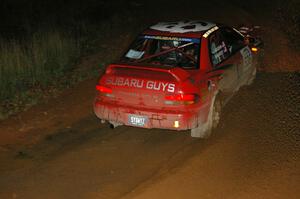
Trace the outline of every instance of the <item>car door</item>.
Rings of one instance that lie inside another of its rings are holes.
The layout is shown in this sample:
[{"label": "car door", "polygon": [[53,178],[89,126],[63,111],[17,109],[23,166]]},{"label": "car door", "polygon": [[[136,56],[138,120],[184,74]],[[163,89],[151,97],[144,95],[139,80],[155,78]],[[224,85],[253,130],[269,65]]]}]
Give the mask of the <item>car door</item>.
[{"label": "car door", "polygon": [[208,41],[208,45],[211,63],[213,68],[213,72],[219,70],[223,72],[221,76],[221,80],[219,81],[218,86],[219,90],[225,93],[231,93],[235,91],[239,88],[240,71],[241,59],[241,55],[228,46],[227,41],[222,33],[223,31],[221,27],[220,29],[214,32],[209,36]]},{"label": "car door", "polygon": [[234,55],[237,54],[240,58],[240,60],[238,64],[239,66],[239,86],[241,86],[245,84],[248,80],[253,71],[253,62],[251,50],[245,42],[244,36],[232,28],[226,27],[225,27],[221,29],[221,33],[224,39],[229,50],[230,54]]}]

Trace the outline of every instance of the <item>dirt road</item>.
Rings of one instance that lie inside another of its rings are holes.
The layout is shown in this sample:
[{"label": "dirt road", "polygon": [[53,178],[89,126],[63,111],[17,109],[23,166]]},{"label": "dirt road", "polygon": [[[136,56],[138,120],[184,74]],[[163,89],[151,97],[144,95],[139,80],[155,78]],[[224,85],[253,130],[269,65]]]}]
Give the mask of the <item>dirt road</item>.
[{"label": "dirt road", "polygon": [[[38,105],[25,112],[0,123],[0,199],[65,199],[164,198],[183,198],[242,199],[247,198],[300,199],[300,73],[264,73],[260,72],[252,86],[241,89],[224,108],[220,124],[209,139],[204,140],[191,138],[188,132],[177,132],[155,129],[149,130],[122,126],[114,130],[109,128],[107,124],[101,124],[92,112],[92,102],[94,95],[95,80],[88,80],[65,92],[60,96]],[[205,18],[234,25],[243,23],[256,24],[257,20],[243,9],[238,10],[235,6],[229,6],[227,2],[214,0],[191,4],[187,1],[173,2],[157,9],[157,4],[151,3],[155,8],[136,6],[135,11],[140,9],[146,25],[155,20],[190,18],[194,19]],[[281,42],[282,35],[271,24],[265,34],[266,63],[261,70],[274,71],[292,70],[299,68],[297,60],[299,56],[286,49],[285,42]],[[94,62],[99,64],[101,59]]]},{"label": "dirt road", "polygon": [[[44,105],[39,106],[15,119],[16,125],[15,131],[9,128],[11,120],[1,124],[1,130],[12,133],[18,140],[9,144],[1,144],[0,157],[0,198],[23,198],[27,199],[44,198],[54,199],[67,198],[137,198],[281,198],[298,199],[300,195],[300,80],[299,73],[260,73],[252,86],[241,89],[225,107],[219,128],[215,131],[213,136],[206,140],[192,139],[187,132],[175,133],[171,131],[154,129],[150,130],[127,127],[121,127],[114,129],[110,129],[107,124],[100,124],[91,111],[90,103],[93,97],[93,80],[85,82],[49,103],[50,110]],[[27,131],[28,137],[17,136],[20,131]],[[79,98],[81,92],[87,93],[84,98]],[[82,103],[82,107],[78,109],[78,102]],[[23,126],[16,121],[23,120]],[[65,114],[69,109],[72,114]],[[41,121],[44,116],[44,122],[36,122]],[[75,121],[70,123],[64,121]]]}]

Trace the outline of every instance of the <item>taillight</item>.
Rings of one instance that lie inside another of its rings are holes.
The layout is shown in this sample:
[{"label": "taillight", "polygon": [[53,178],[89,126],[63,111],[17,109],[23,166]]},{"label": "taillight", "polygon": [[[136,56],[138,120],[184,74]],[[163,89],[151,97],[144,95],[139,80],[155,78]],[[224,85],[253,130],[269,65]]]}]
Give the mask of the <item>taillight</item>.
[{"label": "taillight", "polygon": [[165,96],[165,104],[170,105],[176,105],[180,104],[187,105],[194,104],[198,99],[199,98],[198,95],[192,94],[178,94],[176,95],[171,95]]},{"label": "taillight", "polygon": [[112,90],[111,88],[99,85],[96,85],[96,91],[97,89],[100,93],[100,94],[104,95],[108,97],[113,97]]}]

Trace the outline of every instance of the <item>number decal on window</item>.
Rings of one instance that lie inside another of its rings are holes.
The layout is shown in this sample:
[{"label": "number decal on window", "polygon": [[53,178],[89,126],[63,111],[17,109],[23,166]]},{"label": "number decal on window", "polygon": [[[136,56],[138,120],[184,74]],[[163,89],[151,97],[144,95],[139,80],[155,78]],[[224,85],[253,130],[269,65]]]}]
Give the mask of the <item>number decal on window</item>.
[{"label": "number decal on window", "polygon": [[243,66],[244,70],[248,69],[252,64],[252,58],[251,49],[250,51],[249,47],[246,47],[244,48],[240,51],[243,59]]}]

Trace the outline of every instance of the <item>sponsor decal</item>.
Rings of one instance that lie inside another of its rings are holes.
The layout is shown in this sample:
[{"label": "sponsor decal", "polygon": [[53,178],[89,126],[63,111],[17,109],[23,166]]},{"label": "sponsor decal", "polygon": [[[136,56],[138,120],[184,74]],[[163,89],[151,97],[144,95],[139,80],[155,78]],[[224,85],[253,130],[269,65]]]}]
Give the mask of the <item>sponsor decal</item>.
[{"label": "sponsor decal", "polygon": [[130,49],[125,56],[125,57],[133,59],[139,59],[143,56],[145,52],[143,51],[137,51],[133,49]]},{"label": "sponsor decal", "polygon": [[205,33],[203,36],[205,38],[206,38],[213,32],[219,29],[217,26],[216,26],[212,28],[206,32]]},{"label": "sponsor decal", "polygon": [[222,43],[218,45],[215,44],[215,42],[211,42],[211,46],[212,60],[214,65],[215,65],[223,61],[227,56],[228,50],[223,40]]},{"label": "sponsor decal", "polygon": [[131,78],[115,77],[110,77],[112,78],[107,78],[105,82],[108,85],[120,86],[138,88],[145,88],[151,90],[162,91],[166,91],[171,93],[175,92],[175,84],[173,83],[164,82],[158,81],[148,80],[144,80]]},{"label": "sponsor decal", "polygon": [[160,36],[144,35],[140,37],[143,37],[141,38],[148,39],[162,40],[173,41],[181,41],[185,42],[200,43],[200,39],[194,38],[182,38],[176,37]]},{"label": "sponsor decal", "polygon": [[246,47],[240,50],[240,51],[243,58],[243,67],[244,65],[243,69],[246,70],[252,65],[252,56],[251,51],[249,47]]}]

